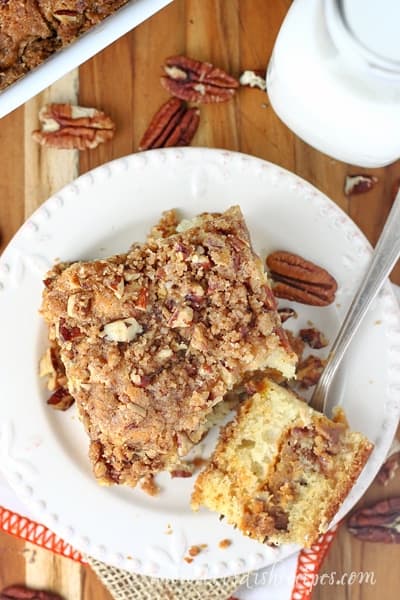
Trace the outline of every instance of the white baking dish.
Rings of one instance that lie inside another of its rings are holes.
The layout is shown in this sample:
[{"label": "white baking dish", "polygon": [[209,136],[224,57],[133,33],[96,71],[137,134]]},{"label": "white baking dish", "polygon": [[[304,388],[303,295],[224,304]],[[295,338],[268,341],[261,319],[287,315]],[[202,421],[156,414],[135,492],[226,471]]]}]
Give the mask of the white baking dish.
[{"label": "white baking dish", "polygon": [[9,113],[61,77],[84,62],[172,1],[173,0],[131,0],[129,3],[107,18],[101,23],[83,35],[69,46],[57,52],[49,58],[45,62],[0,93],[0,118]]}]

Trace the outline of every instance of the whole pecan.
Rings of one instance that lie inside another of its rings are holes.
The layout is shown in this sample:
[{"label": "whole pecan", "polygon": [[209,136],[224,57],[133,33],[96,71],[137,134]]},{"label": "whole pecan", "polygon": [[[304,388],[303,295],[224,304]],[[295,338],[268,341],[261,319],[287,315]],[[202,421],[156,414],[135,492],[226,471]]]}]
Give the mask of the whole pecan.
[{"label": "whole pecan", "polygon": [[186,146],[190,144],[198,128],[200,116],[198,108],[188,108],[185,102],[177,98],[171,98],[164,104],[160,108],[154,116],[151,121],[139,144],[139,150],[146,150],[154,148],[181,146]]},{"label": "whole pecan", "polygon": [[210,103],[223,102],[229,100],[234,95],[235,91],[239,86],[239,82],[224,71],[206,62],[201,62],[185,56],[174,56],[166,59],[164,66],[165,76],[161,77],[161,83],[166,90],[172,95],[183,100],[200,103]]},{"label": "whole pecan", "polygon": [[337,288],[336,280],[324,269],[298,255],[283,251],[278,251],[267,256],[266,263],[270,271],[271,277],[273,281],[273,291],[275,296],[309,305],[320,306],[325,306],[330,304],[334,301]]},{"label": "whole pecan", "polygon": [[12,585],[3,589],[0,593],[0,600],[62,600],[61,596],[54,593],[41,590],[34,590],[26,587],[22,585]]},{"label": "whole pecan", "polygon": [[394,497],[392,498],[383,500],[378,502],[367,508],[362,508],[355,511],[349,518],[347,524],[348,530],[357,538],[363,541],[370,541],[388,543],[400,543],[400,497]]},{"label": "whole pecan", "polygon": [[33,131],[32,138],[41,145],[61,149],[72,149],[83,150],[96,148],[100,144],[113,138],[115,130],[115,124],[105,113],[94,108],[89,108],[66,104],[53,103],[45,106],[39,111],[39,119],[42,129]]}]

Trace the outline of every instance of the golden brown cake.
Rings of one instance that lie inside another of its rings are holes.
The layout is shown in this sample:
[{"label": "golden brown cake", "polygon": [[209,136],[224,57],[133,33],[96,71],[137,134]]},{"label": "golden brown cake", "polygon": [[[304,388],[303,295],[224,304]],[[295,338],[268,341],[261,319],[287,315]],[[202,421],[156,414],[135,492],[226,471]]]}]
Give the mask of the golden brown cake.
[{"label": "golden brown cake", "polygon": [[221,431],[219,441],[207,467],[197,478],[192,498],[192,507],[196,510],[202,505],[224,516],[230,524],[237,526],[245,535],[268,544],[298,543],[307,547],[313,543],[320,533],[324,532],[354,483],[367,460],[373,445],[361,434],[350,431],[344,419],[334,421],[315,411],[288,390],[265,378],[258,391],[240,406],[237,417]]},{"label": "golden brown cake", "polygon": [[122,6],[128,0],[0,0],[0,90],[11,84],[30,70],[37,66],[57,50],[67,45],[93,26]]},{"label": "golden brown cake", "polygon": [[214,409],[245,374],[268,366],[278,369],[288,378],[294,375],[296,359],[282,331],[276,305],[260,260],[252,250],[247,229],[239,208],[234,206],[223,214],[207,214],[179,224],[174,235],[161,237],[175,231],[174,217],[167,213],[158,230],[153,230],[148,243],[134,245],[129,252],[109,259],[56,266],[46,277],[42,313],[49,326],[50,338],[58,343],[70,393],[74,397],[90,439],[90,455],[95,475],[101,483],[124,483],[134,486],[141,478],[165,469],[172,471],[179,469],[181,459],[206,432]]}]

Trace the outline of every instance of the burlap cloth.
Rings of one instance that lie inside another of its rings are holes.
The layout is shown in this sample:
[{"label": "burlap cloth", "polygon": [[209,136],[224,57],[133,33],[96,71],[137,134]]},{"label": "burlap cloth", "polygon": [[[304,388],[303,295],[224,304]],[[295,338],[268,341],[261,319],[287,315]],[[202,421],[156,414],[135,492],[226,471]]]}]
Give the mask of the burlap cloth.
[{"label": "burlap cloth", "polygon": [[87,557],[87,561],[115,600],[226,600],[239,587],[244,576],[242,575],[198,581],[163,579],[139,575],[120,569],[108,565],[91,557]]}]

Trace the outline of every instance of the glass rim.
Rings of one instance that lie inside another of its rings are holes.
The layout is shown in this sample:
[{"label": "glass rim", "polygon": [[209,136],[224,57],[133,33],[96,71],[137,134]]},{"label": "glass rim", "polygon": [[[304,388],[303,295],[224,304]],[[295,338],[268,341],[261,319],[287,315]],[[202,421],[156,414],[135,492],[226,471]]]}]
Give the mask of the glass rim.
[{"label": "glass rim", "polygon": [[343,3],[343,0],[325,0],[325,16],[328,29],[333,41],[339,48],[343,48],[352,53],[353,57],[370,70],[378,75],[391,79],[396,79],[400,78],[400,61],[390,59],[383,56],[370,49],[362,42],[357,37],[347,21]]}]

